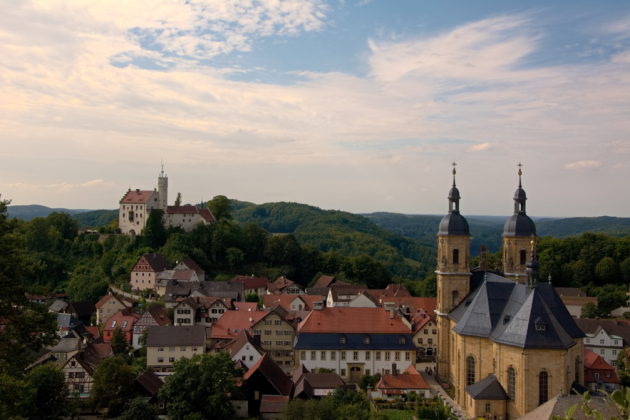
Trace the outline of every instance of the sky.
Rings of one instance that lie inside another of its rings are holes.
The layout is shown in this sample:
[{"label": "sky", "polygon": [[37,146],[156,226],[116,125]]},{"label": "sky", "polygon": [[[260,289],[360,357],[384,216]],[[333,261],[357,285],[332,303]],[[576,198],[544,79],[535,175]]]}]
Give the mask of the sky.
[{"label": "sky", "polygon": [[114,209],[128,188],[154,189],[162,163],[169,178],[169,202],[180,192],[187,203],[197,203],[221,195],[256,203],[290,201],[359,213],[382,211],[416,214],[445,214],[453,161],[457,163],[457,184],[462,197],[460,208],[464,215],[511,215],[513,208],[512,196],[518,184],[517,163],[521,163],[530,216],[629,216],[630,194],[626,183],[630,177],[630,1],[546,1],[302,0],[115,1],[45,1],[4,1],[0,20],[0,195],[15,205],[33,204],[78,209]]}]

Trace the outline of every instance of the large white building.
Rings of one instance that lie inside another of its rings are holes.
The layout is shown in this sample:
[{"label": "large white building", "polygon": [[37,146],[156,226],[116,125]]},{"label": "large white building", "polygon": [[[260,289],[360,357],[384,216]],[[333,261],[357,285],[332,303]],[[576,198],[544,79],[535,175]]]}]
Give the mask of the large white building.
[{"label": "large white building", "polygon": [[168,178],[162,170],[158,178],[158,188],[151,190],[129,189],[119,204],[119,228],[123,234],[141,234],[145,227],[151,210],[155,209],[164,211],[163,220],[165,227],[180,227],[187,231],[191,231],[198,223],[211,224],[215,222],[215,218],[208,209],[199,209],[195,206],[168,206]]}]

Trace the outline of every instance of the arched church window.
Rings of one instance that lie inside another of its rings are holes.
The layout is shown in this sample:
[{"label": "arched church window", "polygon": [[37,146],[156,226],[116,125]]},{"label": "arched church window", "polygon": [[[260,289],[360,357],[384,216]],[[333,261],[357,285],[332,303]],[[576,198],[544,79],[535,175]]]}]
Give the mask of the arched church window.
[{"label": "arched church window", "polygon": [[475,383],[475,360],[473,356],[468,356],[467,361],[467,386],[469,386]]},{"label": "arched church window", "polygon": [[541,405],[548,401],[548,374],[546,371],[542,371],[539,375],[539,405]]},{"label": "arched church window", "polygon": [[515,395],[515,370],[513,367],[509,367],[511,368],[508,368],[508,396],[511,401],[515,401],[516,400]]},{"label": "arched church window", "polygon": [[458,302],[458,291],[456,290],[455,289],[452,293],[452,306],[456,306]]},{"label": "arched church window", "polygon": [[458,249],[454,249],[452,253],[453,255],[453,264],[459,264],[459,251]]},{"label": "arched church window", "polygon": [[524,249],[520,251],[520,264],[522,265],[526,264],[527,260],[526,262],[527,255],[526,257],[526,249],[525,251]]}]

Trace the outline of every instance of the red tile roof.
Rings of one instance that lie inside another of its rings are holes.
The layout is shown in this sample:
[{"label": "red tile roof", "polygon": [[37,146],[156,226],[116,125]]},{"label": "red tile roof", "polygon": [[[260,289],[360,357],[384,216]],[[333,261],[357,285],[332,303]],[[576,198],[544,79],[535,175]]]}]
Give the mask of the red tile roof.
[{"label": "red tile roof", "polygon": [[287,376],[281,368],[276,364],[268,353],[266,353],[256,362],[244,376],[244,380],[246,381],[253,376],[256,372],[260,372],[274,387],[281,396],[290,396],[293,386],[293,382]]},{"label": "red tile roof", "polygon": [[420,374],[414,374],[409,373],[405,374],[399,374],[395,377],[391,374],[387,374],[381,378],[377,385],[378,389],[386,390],[398,389],[396,390],[417,389],[430,389],[430,387]]},{"label": "red tile roof", "polygon": [[334,276],[330,276],[322,275],[317,281],[313,287],[318,288],[324,288],[328,287],[336,280]]},{"label": "red tile roof", "polygon": [[209,209],[201,209],[200,208],[199,213],[204,220],[208,223],[212,223],[216,222],[216,220],[212,213],[211,213]]},{"label": "red tile roof", "polygon": [[266,288],[269,283],[268,278],[264,277],[256,277],[248,276],[238,275],[233,278],[229,281],[235,282],[234,281],[244,282],[244,289],[247,290],[262,288]]},{"label": "red tile roof", "polygon": [[286,277],[282,276],[272,283],[269,283],[267,287],[270,293],[281,292],[285,289],[294,284],[294,282]]},{"label": "red tile roof", "polygon": [[205,274],[205,272],[195,261],[190,258],[185,258],[181,263],[185,264],[188,268],[195,271],[198,275],[203,274]]},{"label": "red tile roof", "polygon": [[428,323],[432,321],[433,323],[437,324],[435,320],[429,316],[424,314],[425,313],[417,313],[412,320],[412,324],[413,334],[415,334],[421,329]]},{"label": "red tile roof", "polygon": [[99,327],[97,326],[86,326],[85,328],[92,334],[95,339],[99,337],[100,336]]},{"label": "red tile roof", "polygon": [[123,332],[127,332],[132,330],[135,323],[140,317],[140,315],[136,313],[131,311],[128,307],[124,309],[120,310],[110,318],[107,321],[103,330],[106,331],[112,331],[116,328],[120,327]]},{"label": "red tile roof", "polygon": [[267,315],[269,314],[269,312],[261,311],[250,312],[232,311],[226,311],[212,327],[211,332],[211,339],[234,339],[241,330],[245,329],[249,329]]},{"label": "red tile roof", "polygon": [[[600,381],[608,383],[621,383],[615,372],[615,369],[600,356],[584,347],[584,366],[585,370],[584,379],[585,382],[595,382],[599,380],[595,377],[595,373],[599,373],[599,379]],[[608,373],[611,377],[605,377]]]},{"label": "red tile roof", "polygon": [[[280,306],[287,310],[291,310],[290,303],[297,299],[299,300],[300,296],[296,295],[284,295],[268,294],[263,296],[263,306],[266,308],[274,307],[279,305]],[[304,301],[301,300],[302,305],[305,305]],[[318,296],[321,299],[322,298]]]},{"label": "red tile roof", "polygon": [[236,310],[246,312],[258,311],[258,304],[255,302],[233,302],[234,310]]},{"label": "red tile roof", "polygon": [[147,190],[129,190],[125,196],[121,199],[120,204],[142,204],[146,203],[149,199],[157,191]]},{"label": "red tile roof", "polygon": [[395,334],[408,334],[412,332],[410,330],[397,315],[390,319],[390,313],[381,308],[353,308],[330,307],[317,311],[313,311],[299,324],[298,329],[300,333],[360,333]]}]

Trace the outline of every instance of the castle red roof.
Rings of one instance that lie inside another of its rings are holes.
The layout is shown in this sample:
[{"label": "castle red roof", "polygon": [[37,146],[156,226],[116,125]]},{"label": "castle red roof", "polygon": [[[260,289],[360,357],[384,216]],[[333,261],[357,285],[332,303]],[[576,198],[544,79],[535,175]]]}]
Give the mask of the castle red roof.
[{"label": "castle red roof", "polygon": [[149,190],[129,190],[124,197],[120,201],[121,204],[142,204],[146,203],[149,199],[157,191]]}]

